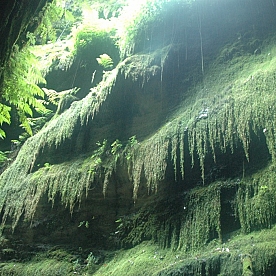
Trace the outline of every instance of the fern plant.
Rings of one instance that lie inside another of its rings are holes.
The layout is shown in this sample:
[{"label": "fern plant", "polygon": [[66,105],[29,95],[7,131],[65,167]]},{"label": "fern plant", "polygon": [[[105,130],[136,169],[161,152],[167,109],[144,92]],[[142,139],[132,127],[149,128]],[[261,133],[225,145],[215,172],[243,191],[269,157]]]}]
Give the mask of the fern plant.
[{"label": "fern plant", "polygon": [[99,65],[100,65],[105,69],[112,69],[113,65],[113,61],[111,57],[110,56],[106,54],[102,54],[102,55],[99,56],[101,57],[96,58],[97,61]]},{"label": "fern plant", "polygon": [[[4,68],[4,78],[2,96],[2,103],[0,103],[0,126],[4,123],[10,123],[11,118],[10,116],[11,106],[15,106],[22,128],[30,135],[32,135],[32,130],[27,116],[33,116],[33,110],[40,112],[45,112],[46,109],[42,103],[41,99],[44,97],[44,92],[39,88],[38,83],[46,83],[46,82],[41,73],[38,66],[38,62],[34,55],[29,50],[27,46],[20,51],[18,46],[15,46],[9,61]],[[4,130],[0,128],[0,137],[4,139],[5,135]]]},{"label": "fern plant", "polygon": [[55,29],[54,25],[61,20],[62,16],[63,10],[56,2],[56,1],[51,2],[53,3],[47,3],[40,13],[39,14],[37,18],[36,18],[38,22],[37,21],[38,26],[35,31],[34,34],[36,36],[40,39],[43,44],[47,42],[48,40],[55,41],[57,37],[56,29]]},{"label": "fern plant", "polygon": [[[10,115],[11,107],[8,106],[4,104],[0,103],[0,126],[4,123],[10,124],[11,120]],[[0,138],[4,139],[6,135],[5,134],[4,130],[0,128]]]}]

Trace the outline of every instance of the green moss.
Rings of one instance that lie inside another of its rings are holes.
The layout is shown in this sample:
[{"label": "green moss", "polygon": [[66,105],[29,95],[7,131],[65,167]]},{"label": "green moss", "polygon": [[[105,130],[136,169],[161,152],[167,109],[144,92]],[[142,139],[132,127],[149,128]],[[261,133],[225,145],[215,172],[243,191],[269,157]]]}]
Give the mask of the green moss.
[{"label": "green moss", "polygon": [[70,263],[63,261],[47,260],[43,260],[45,261],[35,262],[35,261],[27,263],[3,263],[1,264],[1,268],[0,275],[16,275],[20,276],[35,275],[44,275],[42,276],[52,275],[56,276],[60,275],[74,275],[73,272],[73,265]]},{"label": "green moss", "polygon": [[95,70],[102,70],[98,64],[97,60],[101,55],[106,54],[110,57],[110,60],[116,64],[118,63],[119,59],[119,55],[117,47],[115,44],[114,35],[115,31],[111,29],[106,29],[98,27],[92,26],[86,26],[79,30],[76,35],[75,41],[75,45],[74,56],[78,63],[78,66],[83,67],[90,68],[89,70],[93,72]]},{"label": "green moss", "polygon": [[[23,213],[28,219],[32,218],[38,202],[42,195],[48,191],[49,200],[54,201],[55,195],[59,192],[62,194],[63,202],[72,209],[76,201],[81,198],[83,189],[87,188],[88,183],[91,176],[90,171],[90,164],[85,172],[81,176],[81,181],[77,181],[82,172],[78,169],[82,166],[83,159],[72,164],[66,163],[59,165],[52,165],[51,168],[40,168],[36,173],[37,167],[37,159],[39,154],[45,147],[58,146],[71,136],[74,128],[79,121],[83,126],[89,118],[94,117],[102,103],[108,94],[114,81],[114,77],[115,70],[105,76],[106,81],[96,88],[99,95],[96,99],[91,93],[82,101],[73,103],[70,109],[55,118],[45,127],[34,136],[27,140],[20,151],[14,163],[1,175],[0,184],[2,192],[0,201],[2,208],[5,204],[4,218],[4,222],[8,215],[14,218],[14,227]],[[80,186],[74,186],[78,183]],[[20,196],[16,196],[17,192]],[[67,175],[67,169],[69,174]]]},{"label": "green moss", "polygon": [[[236,59],[237,65],[222,69],[217,65],[211,69],[206,77],[204,90],[199,85],[189,91],[183,100],[183,108],[180,107],[169,123],[165,124],[150,138],[142,142],[136,150],[134,157],[129,164],[131,166],[130,170],[134,185],[134,198],[136,198],[139,187],[141,175],[145,175],[149,191],[157,191],[158,182],[164,179],[169,157],[171,156],[175,167],[176,176],[178,173],[178,164],[180,164],[180,173],[184,179],[185,158],[184,149],[188,148],[192,166],[195,159],[199,159],[203,181],[205,176],[205,157],[211,153],[215,162],[217,152],[225,153],[228,148],[233,152],[241,143],[246,159],[250,161],[249,150],[252,131],[258,136],[265,135],[266,144],[274,161],[275,151],[274,116],[275,112],[274,107],[270,103],[275,101],[275,94],[273,88],[275,84],[274,60],[267,50],[262,57],[256,60],[255,56]],[[243,67],[237,70],[239,66]]]},{"label": "green moss", "polygon": [[174,250],[180,250],[183,252],[193,252],[205,246],[213,239],[221,240],[221,208],[220,195],[223,182],[218,182],[213,185],[206,187],[194,189],[186,194],[180,195],[176,198],[170,199],[156,200],[155,204],[148,205],[144,205],[136,214],[122,217],[118,220],[118,224],[114,238],[119,244],[125,248],[137,245],[146,240],[152,240],[162,248],[170,248]]},{"label": "green moss", "polygon": [[[158,247],[150,242],[144,242],[133,248],[128,250],[121,250],[116,253],[114,258],[108,260],[94,275],[108,275],[112,274],[117,275],[186,275],[229,275],[238,276],[251,274],[243,274],[248,266],[247,260],[253,269],[254,275],[260,275],[273,272],[275,268],[275,245],[274,238],[276,228],[253,233],[250,235],[237,235],[223,244],[217,243],[211,243],[203,249],[192,254],[181,251],[173,251],[162,249]],[[250,256],[252,259],[245,259],[246,256]]]},{"label": "green moss", "polygon": [[217,238],[221,241],[220,214],[220,210],[221,206],[220,199],[220,183],[217,183],[217,185],[213,185],[207,188],[196,189],[189,194],[188,198],[186,198],[184,202],[187,202],[187,206],[184,206],[183,215],[181,222],[179,238],[179,244],[178,248],[187,251],[193,251],[198,248],[202,246],[207,244],[211,239]]},{"label": "green moss", "polygon": [[36,252],[36,255],[25,262],[2,262],[1,265],[0,275],[73,275],[77,274],[82,275],[124,275],[132,276],[147,275],[163,276],[168,275],[230,275],[237,276],[251,274],[244,274],[249,265],[252,268],[254,275],[273,275],[276,266],[275,259],[276,254],[275,245],[276,227],[271,229],[254,232],[249,235],[238,235],[234,236],[229,240],[222,244],[218,242],[212,242],[206,247],[192,253],[183,252],[182,250],[173,251],[161,248],[154,243],[145,241],[130,249],[126,250],[119,250],[111,253],[107,251],[102,252],[105,256],[105,261],[101,263],[92,269],[82,256],[76,251],[73,255],[66,250],[59,248],[53,248],[44,252]]},{"label": "green moss", "polygon": [[252,276],[253,274],[252,260],[251,256],[247,255],[245,255],[245,257],[244,255],[242,259],[243,267],[243,271],[242,275],[245,276]]},{"label": "green moss", "polygon": [[236,204],[236,212],[239,219],[241,223],[241,229],[245,232],[249,232],[255,229],[266,228],[270,228],[275,221],[276,192],[274,183],[276,178],[274,167],[274,165],[271,165],[266,168],[253,175],[250,177],[244,179],[241,184],[237,193]]},{"label": "green moss", "polygon": [[[1,190],[0,205],[3,209],[5,219],[9,216],[14,217],[14,227],[23,213],[28,219],[32,218],[39,200],[44,193],[48,194],[49,200],[54,201],[56,194],[61,194],[62,202],[72,210],[74,206],[93,182],[91,171],[96,166],[101,167],[103,192],[105,193],[111,176],[119,164],[125,167],[133,187],[133,197],[136,202],[141,185],[146,185],[149,194],[157,192],[160,184],[165,178],[169,163],[173,162],[176,179],[179,174],[184,180],[185,168],[185,160],[190,160],[189,164],[193,165],[198,158],[203,181],[205,177],[205,156],[212,155],[215,162],[217,152],[224,154],[229,148],[233,153],[238,145],[242,145],[245,157],[250,161],[249,151],[252,134],[265,137],[266,144],[274,162],[275,150],[274,116],[276,109],[271,103],[275,101],[275,94],[273,90],[276,81],[275,72],[276,60],[274,55],[267,55],[276,51],[274,47],[262,52],[262,56],[250,56],[234,58],[229,66],[214,64],[205,73],[204,90],[201,83],[189,88],[176,112],[172,114],[168,123],[162,125],[158,131],[129,150],[129,158],[125,158],[123,151],[115,157],[118,161],[107,164],[98,164],[95,159],[86,170],[80,170],[85,159],[74,160],[61,164],[52,164],[51,168],[42,168],[35,172],[37,159],[45,149],[64,144],[70,139],[78,125],[84,126],[88,120],[92,120],[113,89],[118,76],[123,76],[128,80],[141,85],[158,74],[162,74],[162,68],[170,65],[167,57],[169,52],[178,49],[171,45],[151,54],[136,55],[119,64],[115,69],[105,74],[104,79],[86,98],[72,104],[71,108],[52,120],[35,136],[27,140],[14,163],[0,177]],[[199,191],[194,193],[194,198],[190,198],[191,206],[198,206],[190,209],[181,226],[181,248],[195,248],[209,239],[209,230],[215,231],[220,237],[219,222],[220,202],[207,192],[206,201]],[[255,195],[253,205],[247,200],[249,208],[237,207],[242,227],[246,231],[250,230],[252,225],[263,225],[270,226],[275,213],[274,209],[269,210],[263,203],[275,196],[271,192]],[[206,224],[200,215],[203,210],[211,220]],[[240,190],[239,203],[246,198]],[[261,215],[257,215],[258,206],[262,206]],[[212,205],[215,211],[210,218],[211,210]],[[187,231],[191,226],[196,233]],[[219,192],[214,188],[214,193],[219,197]],[[248,193],[246,183],[244,194]],[[198,217],[197,221],[192,219]]]}]

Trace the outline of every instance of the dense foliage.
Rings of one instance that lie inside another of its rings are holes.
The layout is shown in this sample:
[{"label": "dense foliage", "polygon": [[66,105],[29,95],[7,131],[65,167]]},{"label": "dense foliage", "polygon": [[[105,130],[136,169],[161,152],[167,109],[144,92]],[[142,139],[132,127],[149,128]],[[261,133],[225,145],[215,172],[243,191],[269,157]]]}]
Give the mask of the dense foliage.
[{"label": "dense foliage", "polygon": [[[35,111],[41,114],[47,112],[43,104],[44,93],[38,85],[47,83],[40,69],[38,59],[31,51],[31,45],[35,44],[37,41],[46,42],[50,39],[56,39],[56,33],[53,24],[58,20],[60,15],[59,13],[60,9],[56,6],[55,2],[51,4],[47,4],[41,12],[37,14],[29,24],[29,29],[33,29],[33,33],[28,31],[18,34],[22,36],[22,41],[18,41],[18,45],[14,45],[10,58],[3,69],[3,78],[0,108],[1,106],[0,121],[0,126],[4,123],[10,124],[12,120],[18,120],[11,116],[11,110],[14,109],[23,128],[29,135],[32,135],[32,131],[30,121],[27,117],[33,117]],[[6,135],[4,130],[0,128],[0,138],[4,139]]]},{"label": "dense foliage", "polygon": [[[26,47],[20,51],[17,47],[15,47],[11,57],[5,69],[4,76],[4,88],[2,97],[5,102],[1,104],[3,112],[0,123],[1,125],[3,122],[10,123],[10,116],[9,111],[13,105],[16,109],[22,126],[30,135],[32,132],[27,116],[33,116],[33,110],[36,109],[39,113],[47,111],[38,97],[42,99],[44,95],[43,91],[37,86],[37,83],[46,83],[39,69],[37,60]],[[1,129],[1,137],[5,137],[5,133]],[[8,102],[8,105],[4,104]]]}]

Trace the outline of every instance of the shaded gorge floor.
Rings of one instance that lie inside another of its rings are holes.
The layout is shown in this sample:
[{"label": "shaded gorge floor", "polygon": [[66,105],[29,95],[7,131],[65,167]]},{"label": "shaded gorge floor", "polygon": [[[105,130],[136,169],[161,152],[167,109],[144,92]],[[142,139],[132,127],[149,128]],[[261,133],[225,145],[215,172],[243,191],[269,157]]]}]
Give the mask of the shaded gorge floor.
[{"label": "shaded gorge floor", "polygon": [[[73,248],[69,249],[63,247],[41,248],[35,250],[35,256],[25,262],[11,261],[1,263],[1,275],[26,275],[30,274],[35,275],[143,275],[242,275],[247,273],[251,273],[251,268],[258,275],[273,275],[275,264],[275,245],[273,241],[275,238],[275,228],[268,230],[263,230],[259,232],[254,232],[249,235],[237,235],[222,244],[216,240],[212,242],[202,250],[189,255],[179,251],[164,250],[152,242],[146,241],[131,249],[112,251],[97,251],[90,252],[80,249]],[[7,249],[6,255],[11,254]]]}]

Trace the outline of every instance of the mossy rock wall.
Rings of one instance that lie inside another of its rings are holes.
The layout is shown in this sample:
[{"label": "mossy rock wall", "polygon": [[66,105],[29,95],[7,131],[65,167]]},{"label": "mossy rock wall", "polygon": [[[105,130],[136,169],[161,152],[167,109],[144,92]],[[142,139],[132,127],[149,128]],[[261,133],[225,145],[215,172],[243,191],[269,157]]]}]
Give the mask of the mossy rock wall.
[{"label": "mossy rock wall", "polygon": [[[67,243],[75,237],[74,245],[110,248],[130,248],[150,240],[162,248],[187,254],[206,248],[211,242],[220,244],[229,238],[235,230],[248,234],[255,230],[272,228],[275,223],[275,149],[275,97],[274,88],[276,80],[275,70],[276,62],[275,36],[270,33],[261,41],[260,29],[264,26],[262,21],[256,34],[251,29],[252,25],[248,22],[249,31],[242,31],[242,37],[233,35],[227,42],[225,37],[219,41],[220,46],[212,47],[216,37],[210,36],[204,45],[204,55],[209,57],[202,68],[199,37],[189,44],[196,49],[186,60],[187,41],[169,44],[159,48],[137,53],[123,60],[111,72],[106,72],[102,81],[81,100],[73,102],[69,109],[56,116],[35,135],[27,140],[20,150],[16,159],[0,177],[0,202],[3,224],[3,234],[8,235],[14,231],[15,235],[22,234],[27,243],[37,243],[41,236],[48,234],[43,242]],[[236,263],[238,272],[243,271],[238,253],[228,257],[218,257],[208,262],[193,260],[184,268],[179,267],[179,273],[199,273],[204,270],[207,275],[217,271],[220,263]],[[254,250],[247,250],[259,257],[255,264],[257,271],[262,271],[261,265],[267,266],[274,253],[271,248],[264,261]],[[118,139],[119,150],[115,150],[113,142]],[[164,275],[171,270],[167,268],[159,275]],[[136,141],[131,144],[129,139],[135,136]],[[260,47],[260,52],[255,53],[254,47]],[[255,1],[252,8],[256,14]],[[235,33],[235,27],[230,32]]]},{"label": "mossy rock wall", "polygon": [[[273,162],[274,150],[272,145],[274,140],[273,129],[274,120],[267,120],[274,112],[268,103],[273,101],[273,95],[269,90],[274,80],[270,57],[267,63],[262,62],[262,66],[266,66],[265,77],[263,71],[259,70],[248,78],[239,80],[218,92],[214,96],[206,97],[209,92],[207,77],[205,88],[196,89],[197,93],[184,95],[183,106],[174,113],[175,102],[166,101],[170,94],[166,89],[154,90],[159,79],[156,70],[162,66],[150,63],[155,61],[154,56],[139,56],[142,67],[146,59],[149,65],[143,76],[137,79],[141,82],[125,102],[131,105],[125,109],[128,114],[127,119],[123,121],[125,113],[118,109],[125,98],[126,88],[132,85],[137,73],[138,56],[134,58],[136,65],[134,70],[126,61],[113,71],[107,74],[104,82],[95,90],[96,96],[91,92],[84,100],[74,103],[70,109],[51,121],[44,129],[25,143],[16,160],[1,177],[6,192],[2,194],[2,203],[4,207],[4,217],[12,215],[15,226],[23,213],[27,219],[32,219],[39,201],[44,194],[48,194],[48,199],[54,203],[56,196],[61,195],[61,201],[73,211],[75,204],[83,200],[83,195],[96,185],[100,185],[107,196],[113,175],[120,173],[117,177],[127,179],[126,185],[133,183],[133,195],[135,202],[140,191],[144,185],[149,195],[167,187],[166,174],[175,174],[174,182],[185,186],[185,171],[193,170],[188,166],[200,166],[203,184],[205,179],[205,158],[213,158],[213,162],[227,151],[234,152],[243,150],[244,160],[240,164],[250,161],[250,143],[253,133],[265,142],[263,147],[269,159],[268,150]],[[116,157],[111,154],[104,158],[98,174],[91,173],[91,168],[95,166],[91,157],[96,149],[95,143],[103,136],[112,141],[118,138],[122,141],[137,133],[142,136],[137,136],[139,143],[132,149],[130,159],[126,159],[123,151]],[[151,117],[151,105],[132,106],[132,100],[151,102],[159,109],[168,111],[172,119],[166,123],[162,113],[154,112],[155,116]],[[16,182],[20,179],[17,173],[9,174],[12,170],[20,172],[21,186],[11,189],[11,183]],[[117,81],[122,81],[123,75],[126,80],[125,91],[116,86]],[[220,237],[219,223],[213,228]],[[17,196],[14,189],[21,193],[21,200],[16,200]],[[200,118],[203,112],[207,112],[207,118]],[[264,101],[256,101],[257,93]],[[113,124],[106,124],[111,118],[115,119]],[[112,104],[115,100],[115,94],[119,103]],[[141,131],[141,122],[146,128]],[[94,107],[92,114],[89,103]],[[114,135],[120,129],[120,136]],[[192,103],[188,109],[185,104]],[[256,105],[256,109],[247,108]],[[71,161],[65,161],[70,155]],[[50,165],[43,167],[43,162]],[[185,159],[189,165],[185,167]],[[136,108],[133,113],[131,107]],[[202,111],[205,107],[209,111]],[[33,153],[27,153],[31,149]]]}]

